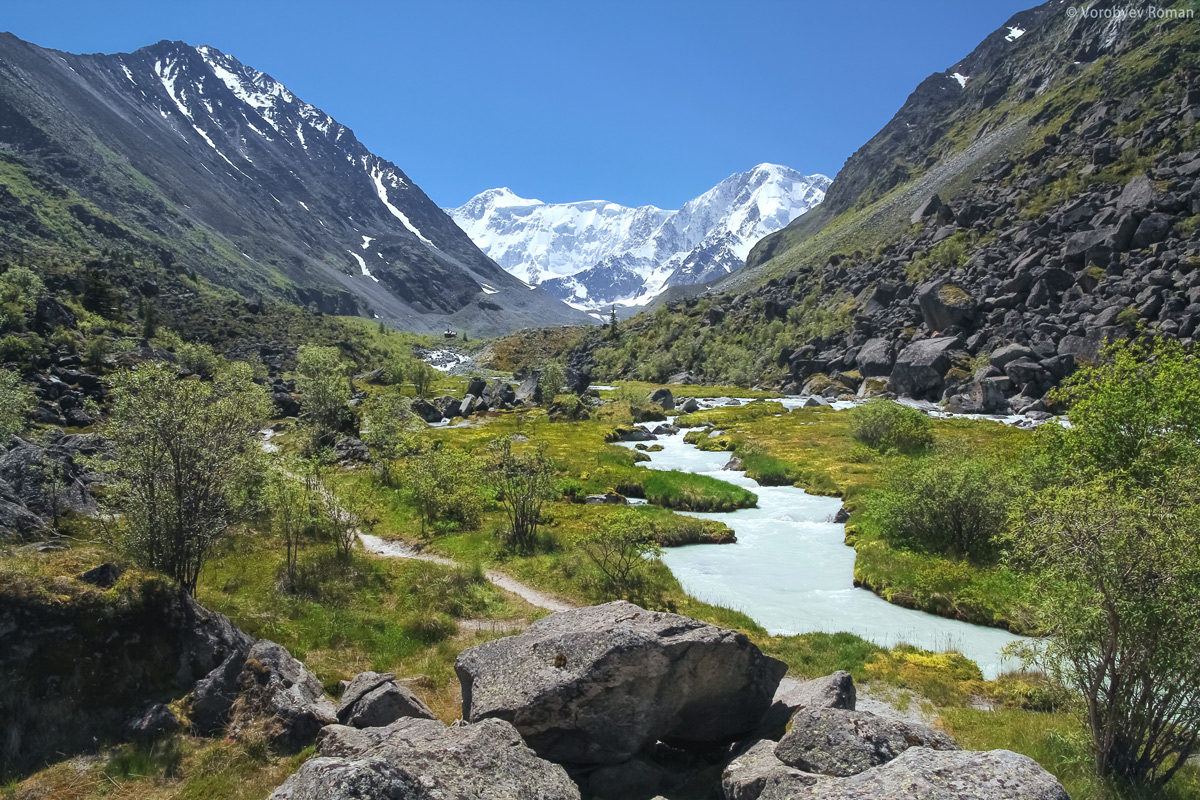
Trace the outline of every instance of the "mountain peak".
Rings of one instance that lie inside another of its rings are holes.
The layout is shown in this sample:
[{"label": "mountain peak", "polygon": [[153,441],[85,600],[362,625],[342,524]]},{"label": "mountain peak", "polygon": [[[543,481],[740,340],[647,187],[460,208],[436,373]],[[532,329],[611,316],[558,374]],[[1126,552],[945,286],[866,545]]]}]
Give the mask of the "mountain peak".
[{"label": "mountain peak", "polygon": [[486,190],[448,213],[482,250],[520,280],[540,286],[579,309],[598,309],[612,304],[643,305],[672,285],[706,282],[740,268],[753,244],[822,201],[829,179],[824,176],[806,176],[786,166],[764,163],[744,172],[736,173],[674,212],[648,205],[632,209],[602,199],[552,204],[520,198],[506,187]]}]

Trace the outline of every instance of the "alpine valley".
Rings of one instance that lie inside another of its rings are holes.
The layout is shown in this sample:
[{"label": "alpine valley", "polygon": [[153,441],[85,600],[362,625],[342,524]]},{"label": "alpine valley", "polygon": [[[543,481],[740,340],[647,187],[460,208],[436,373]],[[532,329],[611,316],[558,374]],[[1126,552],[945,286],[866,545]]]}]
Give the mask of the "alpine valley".
[{"label": "alpine valley", "polygon": [[670,287],[705,283],[721,278],[741,267],[754,244],[766,235],[779,230],[822,201],[831,179],[819,174],[808,176],[781,165],[761,164],[746,172],[734,174],[674,212],[651,206],[631,208],[602,200],[551,204],[519,197],[507,188],[489,189],[448,213],[483,251],[520,280],[539,286],[578,309],[599,310],[614,305],[641,307]]}]

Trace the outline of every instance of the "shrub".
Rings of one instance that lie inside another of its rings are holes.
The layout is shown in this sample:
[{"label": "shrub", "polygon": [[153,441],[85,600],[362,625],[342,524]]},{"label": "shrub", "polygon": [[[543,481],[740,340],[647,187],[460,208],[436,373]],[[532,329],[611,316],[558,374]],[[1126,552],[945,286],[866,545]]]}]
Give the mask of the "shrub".
[{"label": "shrub", "polygon": [[31,389],[22,383],[18,374],[10,370],[0,369],[0,441],[6,444],[10,436],[20,432],[25,427],[27,416],[34,406],[36,399]]},{"label": "shrub", "polygon": [[482,517],[484,500],[481,488],[483,478],[482,467],[474,455],[457,448],[435,446],[408,460],[406,481],[421,519],[421,534],[425,535],[430,523],[439,521],[454,522],[469,530],[478,527]]},{"label": "shrub", "polygon": [[971,455],[962,449],[939,452],[915,462],[906,460],[892,466],[883,476],[882,486],[875,500],[875,514],[884,536],[892,543],[934,553],[965,556],[982,562],[995,557],[998,538],[1004,531],[1011,496],[1010,483],[1000,466],[990,458]]},{"label": "shrub", "polygon": [[644,580],[648,566],[648,558],[658,556],[660,551],[655,532],[646,515],[633,509],[622,509],[608,516],[596,531],[580,541],[579,546],[604,577],[606,588],[618,595],[626,595],[637,590]]},{"label": "shrub", "polygon": [[928,417],[916,409],[885,399],[873,399],[851,411],[853,437],[872,448],[880,451],[895,450],[902,452],[910,452],[928,447],[932,444],[932,425]]}]

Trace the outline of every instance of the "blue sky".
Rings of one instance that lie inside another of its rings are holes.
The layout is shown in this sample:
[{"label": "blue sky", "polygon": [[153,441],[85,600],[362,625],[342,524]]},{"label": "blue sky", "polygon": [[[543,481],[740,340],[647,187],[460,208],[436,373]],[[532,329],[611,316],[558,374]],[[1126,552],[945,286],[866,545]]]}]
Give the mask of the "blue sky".
[{"label": "blue sky", "polygon": [[848,156],[886,123],[921,79],[952,65],[1013,14],[1036,0],[889,2],[706,0],[428,0],[424,2],[244,2],[15,0],[6,4],[0,27],[37,44],[73,52],[125,52],[165,38],[212,45],[277,78],[304,99],[348,125],[370,149],[400,165],[439,205],[459,205],[481,190],[502,185],[549,202],[602,198],[624,204],[675,208],[730,174],[767,161],[833,176]]}]

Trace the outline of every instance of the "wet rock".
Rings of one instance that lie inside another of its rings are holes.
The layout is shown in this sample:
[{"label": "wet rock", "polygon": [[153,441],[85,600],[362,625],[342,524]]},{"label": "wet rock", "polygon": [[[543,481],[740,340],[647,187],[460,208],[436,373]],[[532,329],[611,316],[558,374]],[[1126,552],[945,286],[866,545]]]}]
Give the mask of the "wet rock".
[{"label": "wet rock", "polygon": [[454,665],[462,685],[464,718],[473,722],[493,717],[511,721],[539,755],[561,763],[586,764],[622,763],[657,741],[687,745],[728,742],[756,729],[787,666],[764,655],[742,634],[674,614],[646,611],[625,601],[612,603],[558,613],[537,621],[523,634],[487,643],[465,651]]},{"label": "wet rock", "polygon": [[651,402],[660,406],[665,411],[675,410],[675,402],[671,390],[665,387],[653,391],[650,395]]}]

